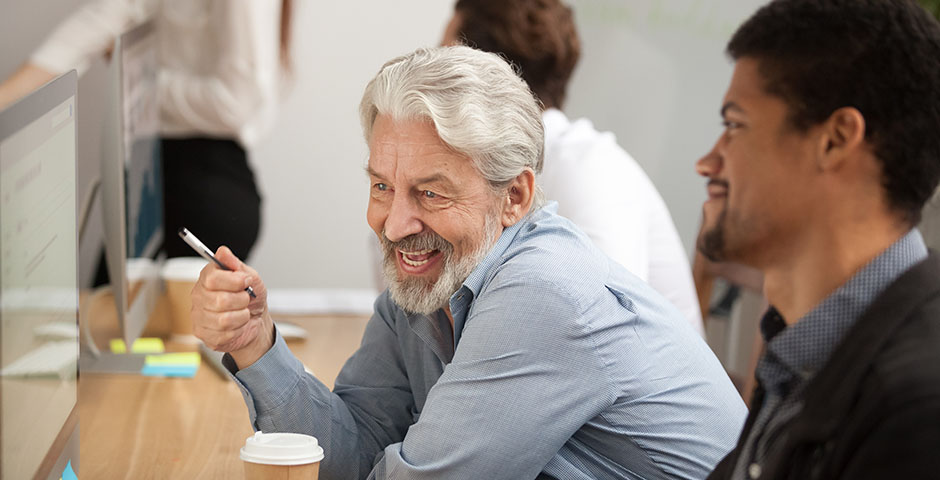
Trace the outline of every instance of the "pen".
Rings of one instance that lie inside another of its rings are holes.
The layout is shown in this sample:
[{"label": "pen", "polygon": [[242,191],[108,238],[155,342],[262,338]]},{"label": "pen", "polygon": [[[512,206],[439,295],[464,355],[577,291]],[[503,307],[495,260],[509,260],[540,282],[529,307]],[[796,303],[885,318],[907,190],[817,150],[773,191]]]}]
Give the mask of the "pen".
[{"label": "pen", "polygon": [[[204,245],[198,238],[184,227],[178,231],[179,236],[198,253],[207,260],[215,263],[222,269],[228,271],[232,271],[220,262],[209,248]],[[245,288],[245,290],[252,298],[256,298],[256,295],[250,285]]]}]

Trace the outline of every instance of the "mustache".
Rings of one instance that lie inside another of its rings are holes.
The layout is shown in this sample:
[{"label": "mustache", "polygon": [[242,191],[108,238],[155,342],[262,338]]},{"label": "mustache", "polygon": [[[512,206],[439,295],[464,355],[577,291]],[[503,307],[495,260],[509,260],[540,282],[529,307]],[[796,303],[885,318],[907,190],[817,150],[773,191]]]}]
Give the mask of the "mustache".
[{"label": "mustache", "polygon": [[383,230],[381,237],[380,237],[383,249],[386,253],[390,253],[395,250],[412,251],[418,251],[427,249],[434,250],[438,250],[444,253],[451,253],[454,247],[442,237],[431,231],[418,234],[414,234],[395,242],[388,239]]}]

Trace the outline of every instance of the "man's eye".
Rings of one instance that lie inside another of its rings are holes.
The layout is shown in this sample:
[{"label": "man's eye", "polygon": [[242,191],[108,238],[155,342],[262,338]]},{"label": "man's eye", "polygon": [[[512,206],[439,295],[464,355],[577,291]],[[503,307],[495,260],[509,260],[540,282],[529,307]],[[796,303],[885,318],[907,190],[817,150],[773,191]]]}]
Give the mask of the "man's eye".
[{"label": "man's eye", "polygon": [[424,197],[431,199],[436,198],[439,196],[437,194],[433,192],[428,190],[424,190],[423,193]]},{"label": "man's eye", "polygon": [[374,186],[374,188],[380,191],[386,191],[388,188],[387,184],[381,183],[376,183]]},{"label": "man's eye", "polygon": [[741,125],[740,123],[726,120],[722,122],[722,126],[726,129],[735,129],[740,127]]}]

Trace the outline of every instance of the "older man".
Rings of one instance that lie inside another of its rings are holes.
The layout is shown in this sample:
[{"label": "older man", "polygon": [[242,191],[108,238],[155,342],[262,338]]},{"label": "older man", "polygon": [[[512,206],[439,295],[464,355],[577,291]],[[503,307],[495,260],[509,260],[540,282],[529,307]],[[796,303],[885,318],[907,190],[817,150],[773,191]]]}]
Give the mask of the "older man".
[{"label": "older man", "polygon": [[[609,478],[702,478],[731,447],[745,413],[743,403],[713,355],[676,310],[648,286],[597,250],[584,234],[541,202],[535,176],[541,164],[543,135],[539,109],[529,89],[498,56],[463,47],[422,50],[388,62],[367,86],[359,109],[370,152],[367,169],[371,185],[367,219],[384,246],[389,289],[378,298],[359,350],[345,363],[332,392],[305,371],[277,333],[265,308],[265,289],[258,275],[222,248],[218,254],[235,272],[206,267],[193,294],[195,331],[209,346],[229,353],[225,361],[244,394],[254,428],[266,431],[294,431],[316,435],[327,453],[320,473],[324,479],[377,478],[440,479]],[[254,301],[242,290],[250,284],[258,295]]]},{"label": "older man", "polygon": [[698,162],[698,171],[709,179],[699,249],[711,259],[736,261],[762,270],[770,309],[760,325],[768,344],[756,372],[759,383],[753,410],[735,451],[724,460],[711,478],[792,479],[938,478],[940,470],[936,449],[940,442],[940,261],[927,251],[915,225],[940,176],[940,25],[912,0],[780,0],[763,7],[733,35],[727,50],[737,63],[720,111],[726,127],[712,150]]}]

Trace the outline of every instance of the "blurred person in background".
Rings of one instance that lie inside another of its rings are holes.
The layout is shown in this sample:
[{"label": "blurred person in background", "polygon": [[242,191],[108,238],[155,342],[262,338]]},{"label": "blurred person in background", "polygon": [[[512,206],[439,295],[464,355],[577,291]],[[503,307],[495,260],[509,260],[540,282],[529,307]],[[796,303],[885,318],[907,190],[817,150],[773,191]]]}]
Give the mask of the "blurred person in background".
[{"label": "blurred person in background", "polygon": [[196,255],[175,233],[183,226],[194,229],[207,245],[228,245],[240,256],[247,259],[259,235],[261,220],[261,196],[248,157],[248,151],[273,126],[280,90],[290,68],[289,49],[292,0],[95,0],[85,5],[61,23],[17,71],[0,84],[0,109],[60,74],[74,68],[82,74],[95,57],[109,54],[116,36],[151,19],[156,30],[160,68],[158,80],[165,222],[164,249],[169,257]]}]

